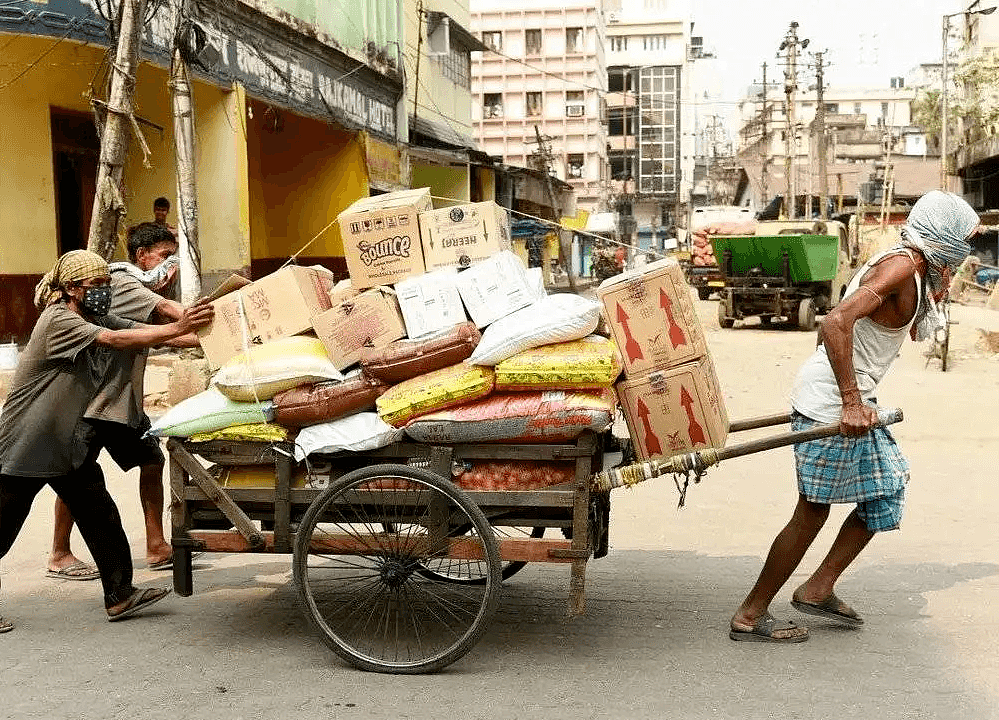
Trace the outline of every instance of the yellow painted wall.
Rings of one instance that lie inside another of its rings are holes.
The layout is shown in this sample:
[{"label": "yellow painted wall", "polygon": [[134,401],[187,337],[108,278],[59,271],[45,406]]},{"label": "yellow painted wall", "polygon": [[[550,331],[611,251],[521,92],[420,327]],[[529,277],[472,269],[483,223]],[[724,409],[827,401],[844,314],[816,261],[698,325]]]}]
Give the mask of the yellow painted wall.
[{"label": "yellow painted wall", "polygon": [[[468,166],[443,166],[430,163],[411,155],[410,159],[411,173],[411,188],[430,187],[433,198],[446,198],[466,202],[470,200],[468,173]],[[445,207],[447,202],[435,199],[434,207]]]},{"label": "yellow painted wall", "polygon": [[[22,78],[0,91],[0,136],[4,143],[0,151],[3,171],[0,183],[0,274],[41,274],[49,269],[58,255],[50,115],[51,107],[87,113],[91,112],[85,94],[104,54],[100,47],[79,45],[64,40]],[[239,120],[241,105],[234,92],[195,82],[198,159],[199,219],[204,271],[236,269],[249,265],[248,225],[239,203],[246,203],[245,143]],[[150,151],[150,168],[144,168],[138,143],[130,139],[129,160],[125,167],[124,197],[127,213],[124,226],[152,219],[152,201],[161,194],[172,201],[170,222],[176,224],[176,187],[171,110],[166,71],[144,63],[137,72],[136,114],[163,129],[140,124]],[[52,46],[52,39],[0,35],[0,42],[11,40],[0,65],[0,87]]]},{"label": "yellow painted wall", "polygon": [[50,116],[50,106],[83,112],[90,111],[83,96],[102,56],[102,49],[63,42],[20,78],[13,79],[52,45],[51,38],[16,37],[0,34],[0,43],[4,48],[0,69],[0,140],[0,169],[0,274],[43,274],[53,265],[58,253]]},{"label": "yellow painted wall", "polygon": [[[253,114],[247,120],[251,245],[254,258],[284,258],[296,253],[352,202],[368,195],[367,177],[362,144],[357,136],[337,126],[294,115],[281,110],[274,111],[254,100],[250,105]],[[343,256],[343,246],[336,223],[304,251],[305,256]]]}]

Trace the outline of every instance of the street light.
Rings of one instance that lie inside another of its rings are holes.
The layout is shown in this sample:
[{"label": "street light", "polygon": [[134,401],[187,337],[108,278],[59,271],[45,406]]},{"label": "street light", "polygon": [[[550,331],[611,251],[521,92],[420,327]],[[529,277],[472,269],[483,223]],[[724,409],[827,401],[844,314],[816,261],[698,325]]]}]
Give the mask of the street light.
[{"label": "street light", "polygon": [[989,15],[996,11],[996,5],[988,8],[970,11],[965,11],[949,14],[943,16],[942,53],[941,120],[940,163],[940,185],[941,189],[947,190],[948,161],[947,163],[948,129],[948,39],[950,28],[950,18],[962,15],[966,18],[975,15]]}]

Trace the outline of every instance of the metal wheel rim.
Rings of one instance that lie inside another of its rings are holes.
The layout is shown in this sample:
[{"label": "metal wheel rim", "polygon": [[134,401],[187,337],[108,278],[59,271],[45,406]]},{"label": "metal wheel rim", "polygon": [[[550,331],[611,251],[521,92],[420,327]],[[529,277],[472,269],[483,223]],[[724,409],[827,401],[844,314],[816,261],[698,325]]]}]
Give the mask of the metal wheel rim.
[{"label": "metal wheel rim", "polygon": [[[496,541],[482,512],[459,490],[426,471],[398,466],[385,466],[395,468],[374,472],[369,468],[347,475],[318,497],[301,524],[303,529],[296,541],[295,577],[308,613],[330,647],[347,660],[364,669],[400,673],[430,672],[450,664],[474,645],[495,609],[500,581],[499,556]],[[485,559],[467,562],[481,564],[482,583],[473,585],[457,584],[426,577],[418,571],[429,558],[439,557],[440,549],[423,550],[420,542],[427,542],[426,525],[431,524],[430,509],[444,505],[449,523],[469,526],[461,539],[479,549]],[[345,536],[369,547],[361,555],[309,552],[308,538]],[[371,486],[372,481],[405,484],[405,488],[379,488],[380,501],[373,503],[351,503],[348,494]],[[385,519],[396,526],[386,534]],[[458,524],[450,516],[461,516]],[[419,498],[411,506],[408,499]]]}]

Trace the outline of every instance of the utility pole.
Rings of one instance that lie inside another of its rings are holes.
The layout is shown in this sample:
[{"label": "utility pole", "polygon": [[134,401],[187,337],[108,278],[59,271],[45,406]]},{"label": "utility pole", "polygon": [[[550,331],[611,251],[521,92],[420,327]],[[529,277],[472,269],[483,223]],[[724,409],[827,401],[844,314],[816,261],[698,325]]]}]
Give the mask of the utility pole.
[{"label": "utility pole", "polygon": [[542,136],[538,125],[534,126],[537,145],[538,165],[545,176],[547,194],[552,208],[553,218],[558,229],[560,255],[565,267],[570,292],[576,293],[576,288],[572,260],[571,239],[566,237],[566,233],[561,227],[559,221],[560,209],[557,204],[555,195],[551,180],[551,173],[553,158],[550,146],[548,142],[548,136]]},{"label": "utility pole", "polygon": [[824,88],[824,52],[815,52],[817,91],[817,102],[816,123],[818,163],[820,206],[819,217],[823,220],[827,220],[827,207],[829,191],[827,173],[827,155],[825,117]]},{"label": "utility pole", "polygon": [[785,113],[787,120],[787,130],[785,140],[786,159],[785,163],[786,185],[785,205],[788,219],[796,219],[796,198],[797,192],[795,172],[795,162],[797,150],[795,108],[795,96],[797,88],[797,57],[799,49],[807,47],[809,39],[799,40],[797,34],[798,22],[792,22],[778,51],[786,51],[785,62]]},{"label": "utility pole", "polygon": [[134,124],[133,103],[136,70],[147,0],[122,0],[116,54],[112,65],[110,90],[105,119],[100,131],[101,149],[92,216],[88,239],[88,249],[107,259],[111,258],[116,248],[118,222],[127,214],[120,188],[126,159],[127,132],[130,122]]},{"label": "utility pole", "polygon": [[762,81],[763,85],[762,96],[761,124],[762,130],[761,155],[761,181],[762,199],[765,206],[769,200],[768,183],[768,165],[770,158],[770,140],[768,130],[768,117],[767,94],[768,89],[767,72],[767,62],[762,63]]},{"label": "utility pole", "polygon": [[191,0],[177,0],[174,7],[175,17],[174,41],[169,86],[172,92],[177,185],[181,296],[182,304],[189,305],[201,295],[201,260],[199,240],[199,223],[197,199],[194,112],[188,67],[184,54],[185,50],[192,47],[189,42],[191,29],[189,14]]}]

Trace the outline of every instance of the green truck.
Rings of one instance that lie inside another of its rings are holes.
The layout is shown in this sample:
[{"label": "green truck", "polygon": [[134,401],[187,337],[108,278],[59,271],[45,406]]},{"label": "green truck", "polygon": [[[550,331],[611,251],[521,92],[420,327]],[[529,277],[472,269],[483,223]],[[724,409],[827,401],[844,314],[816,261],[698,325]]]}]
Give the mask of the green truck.
[{"label": "green truck", "polygon": [[803,330],[814,330],[816,323],[816,315],[827,312],[839,301],[856,267],[846,228],[840,221],[797,221],[758,222],[755,235],[731,236],[713,236],[712,241],[724,280],[724,287],[719,289],[718,319],[721,328],[731,328],[737,320],[758,315],[764,324],[783,318]]}]

